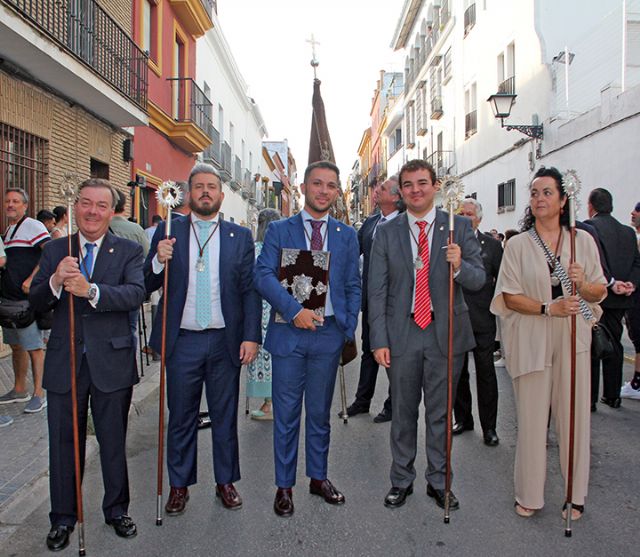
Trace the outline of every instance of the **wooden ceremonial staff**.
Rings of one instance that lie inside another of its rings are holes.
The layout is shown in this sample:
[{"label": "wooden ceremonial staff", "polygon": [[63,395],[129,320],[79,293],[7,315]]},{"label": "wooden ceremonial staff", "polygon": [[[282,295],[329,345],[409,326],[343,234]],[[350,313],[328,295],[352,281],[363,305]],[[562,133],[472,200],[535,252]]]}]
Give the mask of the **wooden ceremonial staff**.
[{"label": "wooden ceremonial staff", "polygon": [[[566,509],[565,530],[565,537],[572,537],[572,510],[574,461],[575,431],[576,379],[576,317],[574,313],[571,318],[570,385],[569,448],[567,471],[567,484],[565,505]],[[569,179],[563,179],[568,196],[570,223],[570,264],[574,263],[576,259],[576,247],[575,243],[576,227],[575,197],[579,188],[577,177],[569,171]],[[575,296],[577,292],[575,281],[571,281],[571,295]]]},{"label": "wooden ceremonial staff", "polygon": [[[166,347],[166,333],[168,286],[169,268],[170,260],[166,260],[164,267],[161,342],[161,358],[159,392],[158,448],[157,461],[157,492],[156,525],[161,527],[163,520],[162,509],[163,487],[164,436],[165,383]],[[165,182],[158,188],[157,195],[158,202],[167,209],[165,239],[170,239],[171,230],[172,210],[180,201],[182,194],[180,187],[173,182]]]},{"label": "wooden ceremonial staff", "polygon": [[[84,532],[82,485],[80,457],[80,447],[78,417],[76,370],[75,322],[74,305],[74,296],[68,291],[69,328],[70,368],[73,440],[77,516],[79,556],[86,555]],[[62,194],[66,198],[68,219],[67,226],[68,257],[73,257],[72,246],[72,217],[73,205],[77,194],[76,189],[71,182],[72,178],[68,177],[62,188]]]}]

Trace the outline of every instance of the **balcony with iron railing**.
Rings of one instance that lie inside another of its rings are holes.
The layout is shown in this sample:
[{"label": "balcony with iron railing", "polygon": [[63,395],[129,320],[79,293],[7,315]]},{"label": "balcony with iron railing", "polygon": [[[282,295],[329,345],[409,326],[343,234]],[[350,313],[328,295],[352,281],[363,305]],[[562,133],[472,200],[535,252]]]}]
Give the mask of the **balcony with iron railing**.
[{"label": "balcony with iron railing", "polygon": [[[195,153],[203,151],[212,143],[210,135],[211,122],[209,115],[212,109],[212,103],[192,78],[187,77],[167,78],[172,87],[173,111],[174,124],[167,130],[167,134],[173,142],[189,152]],[[152,110],[151,114],[152,119],[156,116]]]},{"label": "balcony with iron railing", "polygon": [[515,94],[515,75],[506,79],[499,84],[498,89],[498,93],[502,93]]},{"label": "balcony with iron railing", "polygon": [[221,149],[221,173],[224,181],[230,181],[232,177],[232,159],[231,148],[229,144],[225,141],[223,141]]},{"label": "balcony with iron railing", "polygon": [[29,0],[0,0],[0,4],[9,8],[0,20],[0,52],[3,57],[25,70],[33,78],[55,91],[85,107],[110,123],[120,126],[146,125],[148,65],[147,56],[109,14],[94,0],[73,1]]},{"label": "balcony with iron railing", "polygon": [[475,3],[471,3],[467,8],[464,13],[464,36],[466,37],[475,24],[476,22],[476,7]]},{"label": "balcony with iron railing", "polygon": [[465,115],[465,139],[466,139],[477,133],[477,110],[473,110],[466,114]]},{"label": "balcony with iron railing", "polygon": [[455,163],[455,153],[452,151],[439,150],[434,152],[426,158],[427,162],[432,165],[436,172],[437,177],[441,178],[446,174],[450,173]]},{"label": "balcony with iron railing", "polygon": [[241,161],[239,157],[234,155],[232,158],[233,159],[232,172],[232,177],[230,183],[231,188],[236,191],[240,190],[242,186],[242,182]]},{"label": "balcony with iron railing", "polygon": [[431,100],[431,116],[430,116],[432,120],[437,120],[441,118],[443,114],[443,110],[442,97],[439,95],[435,95]]},{"label": "balcony with iron railing", "polygon": [[203,151],[203,159],[207,162],[214,164],[216,167],[220,168],[221,164],[220,139],[220,135],[218,131],[209,119],[207,123],[207,133],[212,143]]}]

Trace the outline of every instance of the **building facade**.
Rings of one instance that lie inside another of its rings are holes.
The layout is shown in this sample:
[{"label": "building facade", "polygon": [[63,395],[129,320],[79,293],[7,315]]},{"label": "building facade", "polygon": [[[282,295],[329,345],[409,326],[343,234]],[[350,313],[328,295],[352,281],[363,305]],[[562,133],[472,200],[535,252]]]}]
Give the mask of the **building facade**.
[{"label": "building facade", "polygon": [[296,207],[299,202],[299,194],[297,190],[297,169],[295,159],[288,145],[288,141],[285,139],[281,141],[264,141],[262,153],[265,164],[265,169],[260,180],[261,186],[260,198],[262,206],[279,209],[283,217],[288,217],[297,212]]}]

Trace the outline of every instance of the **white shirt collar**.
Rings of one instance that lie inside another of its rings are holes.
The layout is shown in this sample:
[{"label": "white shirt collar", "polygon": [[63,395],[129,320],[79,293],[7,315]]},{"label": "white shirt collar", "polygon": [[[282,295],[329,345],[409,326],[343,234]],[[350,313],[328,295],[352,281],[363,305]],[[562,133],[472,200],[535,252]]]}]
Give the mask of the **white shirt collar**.
[{"label": "white shirt collar", "polygon": [[105,237],[104,233],[100,238],[92,242],[85,238],[83,234],[79,231],[78,230],[80,245],[82,249],[85,249],[85,245],[87,242],[92,243],[94,243],[96,247],[94,253],[96,253],[100,248],[102,243],[103,243]]},{"label": "white shirt collar", "polygon": [[317,219],[311,216],[307,211],[303,209],[301,212],[302,218],[304,223],[305,223],[309,220],[317,220],[325,222],[328,222],[329,216],[327,212],[322,218],[318,219]]},{"label": "white shirt collar", "polygon": [[436,213],[436,209],[435,204],[432,208],[424,217],[418,218],[409,211],[407,211],[408,221],[410,226],[415,225],[418,220],[425,221],[429,224],[433,223],[435,219]]},{"label": "white shirt collar", "polygon": [[395,218],[399,213],[399,211],[397,209],[387,215],[386,217],[380,213],[380,220],[384,218],[385,220],[385,222],[387,222]]},{"label": "white shirt collar", "polygon": [[[205,221],[205,219],[199,218],[195,213],[191,212],[190,217],[191,215],[191,219],[194,224],[200,221],[206,222]],[[214,219],[206,221],[211,223],[215,225],[219,220],[219,212]]]}]

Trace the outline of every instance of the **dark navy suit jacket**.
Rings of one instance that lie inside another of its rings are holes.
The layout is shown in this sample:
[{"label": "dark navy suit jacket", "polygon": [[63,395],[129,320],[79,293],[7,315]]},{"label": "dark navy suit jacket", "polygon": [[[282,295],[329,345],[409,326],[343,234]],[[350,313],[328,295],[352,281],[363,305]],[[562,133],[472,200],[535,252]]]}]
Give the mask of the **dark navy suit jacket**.
[{"label": "dark navy suit jacket", "polygon": [[[278,279],[281,248],[307,249],[306,239],[301,213],[288,219],[272,222],[267,230],[262,251],[257,261],[255,276],[256,289],[273,307],[264,346],[267,351],[278,356],[287,356],[294,350],[303,331],[293,324],[293,320],[302,308],[301,304],[283,288]],[[330,253],[329,278],[329,291],[337,325],[344,335],[346,340],[354,340],[361,300],[361,284],[359,270],[359,246],[355,229],[329,216],[328,227],[328,249]],[[274,323],[275,312],[280,313],[288,323]]]},{"label": "dark navy suit jacket", "polygon": [[[253,287],[253,272],[255,261],[254,243],[249,230],[236,224],[222,220],[216,233],[220,233],[220,256],[219,263],[220,289],[222,312],[225,323],[225,338],[231,359],[236,366],[240,366],[239,353],[240,346],[243,341],[261,342],[261,319],[262,301]],[[171,226],[171,236],[176,238],[172,260],[169,265],[169,291],[162,296],[149,343],[158,353],[161,349],[162,307],[168,297],[167,314],[166,350],[167,358],[171,356],[178,336],[187,294],[190,266],[195,264],[189,261],[190,216],[173,219]],[[153,274],[152,261],[157,252],[157,243],[165,237],[165,222],[159,224],[153,238],[150,250],[144,265],[145,283],[148,293],[163,287],[164,271],[160,274]]]},{"label": "dark navy suit jacket", "polygon": [[[79,370],[84,349],[92,382],[100,391],[108,393],[129,387],[138,382],[134,344],[129,322],[129,312],[140,307],[145,295],[142,267],[142,247],[132,241],[117,237],[107,231],[97,256],[90,282],[98,284],[100,294],[99,301],[95,309],[86,298],[74,297],[76,350],[76,369]],[[54,307],[53,324],[46,352],[43,386],[46,390],[61,394],[70,391],[70,359],[68,294],[63,290],[59,300],[51,291],[49,281],[61,260],[68,255],[67,237],[47,242],[40,261],[40,268],[31,286],[29,300],[36,311],[45,311]],[[78,256],[78,234],[73,234],[72,241],[74,257]]]}]

